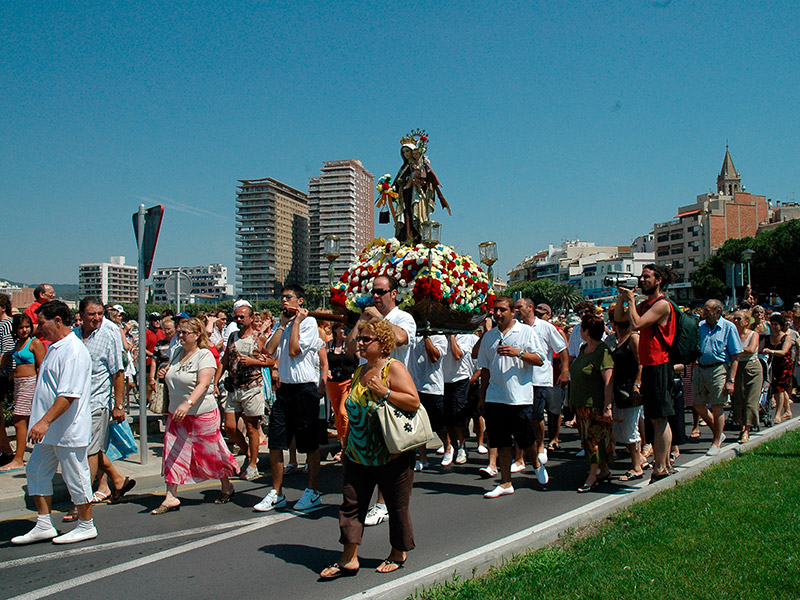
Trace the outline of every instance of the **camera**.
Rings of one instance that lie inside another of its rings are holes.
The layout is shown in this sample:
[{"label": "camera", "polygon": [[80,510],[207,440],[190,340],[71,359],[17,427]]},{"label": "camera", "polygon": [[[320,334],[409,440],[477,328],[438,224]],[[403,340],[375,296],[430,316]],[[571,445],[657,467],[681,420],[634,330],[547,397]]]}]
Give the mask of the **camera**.
[{"label": "camera", "polygon": [[609,272],[607,276],[604,277],[603,281],[603,285],[607,287],[613,287],[611,288],[621,287],[629,289],[636,289],[639,283],[638,278],[630,273],[614,272]]}]

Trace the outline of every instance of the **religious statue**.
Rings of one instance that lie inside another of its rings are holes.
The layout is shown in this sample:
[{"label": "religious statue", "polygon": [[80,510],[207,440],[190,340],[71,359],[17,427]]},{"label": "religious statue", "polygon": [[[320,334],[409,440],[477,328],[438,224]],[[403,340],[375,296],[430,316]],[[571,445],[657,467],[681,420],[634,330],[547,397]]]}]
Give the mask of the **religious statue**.
[{"label": "religious statue", "polygon": [[[430,220],[435,208],[437,195],[442,207],[452,216],[450,208],[440,189],[440,183],[431,167],[430,161],[426,154],[428,138],[423,130],[415,130],[400,140],[403,163],[391,187],[393,193],[383,193],[383,200],[388,204],[395,222],[395,237],[401,242],[413,245],[421,242],[421,223]],[[392,206],[392,198],[397,198],[398,205],[396,209]]]}]

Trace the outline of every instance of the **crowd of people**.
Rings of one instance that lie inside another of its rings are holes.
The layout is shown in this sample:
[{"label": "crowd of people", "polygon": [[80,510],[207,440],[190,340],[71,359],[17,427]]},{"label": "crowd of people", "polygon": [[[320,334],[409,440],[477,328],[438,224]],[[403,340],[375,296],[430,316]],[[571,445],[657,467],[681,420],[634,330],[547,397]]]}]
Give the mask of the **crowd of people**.
[{"label": "crowd of people", "polygon": [[[297,451],[306,455],[307,486],[292,507],[303,513],[320,507],[320,406],[332,418],[338,442],[333,461],[342,464],[343,498],[339,514],[341,557],[319,574],[324,580],[357,574],[358,548],[365,528],[388,520],[390,549],[378,572],[393,572],[402,566],[414,544],[410,503],[415,473],[431,468],[426,446],[394,455],[387,448],[378,420],[379,407],[388,402],[399,410],[412,412],[423,406],[439,439],[440,466],[465,465],[469,460],[467,442],[472,424],[480,476],[495,481],[483,496],[496,499],[514,494],[513,480],[530,466],[540,486],[549,484],[548,455],[562,451],[561,427],[576,426],[588,469],[579,494],[596,490],[611,479],[615,458],[624,451],[629,459],[618,478],[622,482],[643,479],[649,469],[651,483],[669,476],[686,437],[683,411],[692,406],[692,438],[704,424],[713,434],[708,455],[718,454],[725,439],[726,412],[744,444],[761,420],[763,390],[771,390],[766,408],[777,424],[790,417],[796,381],[800,322],[800,303],[784,314],[745,303],[727,313],[719,300],[709,299],[698,313],[683,313],[664,295],[673,277],[668,267],[645,265],[639,278],[640,302],[632,289],[621,286],[617,300],[604,310],[588,300],[578,304],[571,314],[554,315],[549,304],[497,295],[487,322],[475,332],[441,334],[418,330],[413,317],[396,305],[398,281],[382,275],[372,281],[371,302],[351,328],[320,311],[309,314],[301,285],[286,285],[281,293],[281,313],[257,312],[246,299],[235,302],[230,323],[224,310],[194,315],[150,313],[145,333],[147,388],[140,393],[152,411],[166,416],[162,467],[167,492],[153,516],[180,510],[180,485],[208,480],[220,480],[219,504],[229,503],[236,492],[233,479],[259,479],[259,448],[268,445],[271,488],[253,509],[263,513],[288,506],[282,479],[298,467]],[[67,544],[97,537],[91,506],[101,502],[119,503],[137,482],[120,474],[109,457],[109,429],[124,421],[137,366],[138,333],[121,306],[105,306],[99,298],[82,298],[76,315],[44,284],[35,288],[36,303],[16,315],[7,296],[0,294],[0,398],[13,394],[14,441],[7,439],[4,421],[0,423],[0,475],[25,470],[39,517],[33,530],[11,540],[15,545],[47,540]],[[59,465],[74,506],[63,520],[78,522],[74,531],[58,536],[51,519],[52,478]],[[699,337],[691,360],[678,361],[673,347],[687,332],[686,319],[693,320]],[[245,458],[240,465],[234,453],[237,448]]]}]

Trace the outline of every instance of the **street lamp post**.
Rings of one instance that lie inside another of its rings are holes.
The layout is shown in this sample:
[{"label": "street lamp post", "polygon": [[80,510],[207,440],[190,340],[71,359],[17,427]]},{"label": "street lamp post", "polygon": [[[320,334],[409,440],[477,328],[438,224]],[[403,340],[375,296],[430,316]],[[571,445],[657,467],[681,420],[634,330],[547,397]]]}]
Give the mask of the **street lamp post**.
[{"label": "street lamp post", "polygon": [[751,261],[755,254],[755,251],[749,248],[742,251],[742,258],[747,265],[747,280],[752,292],[752,284],[750,266]]},{"label": "street lamp post", "polygon": [[[336,235],[329,235],[325,237],[324,246],[325,258],[329,261],[328,274],[328,282],[329,288],[333,288],[333,276],[334,262],[340,255],[340,238]],[[325,303],[325,294],[322,295],[323,301],[323,307]]]},{"label": "street lamp post", "polygon": [[498,260],[496,243],[493,241],[488,241],[479,244],[480,261],[488,267],[487,275],[488,275],[490,289],[493,289],[493,264]]}]

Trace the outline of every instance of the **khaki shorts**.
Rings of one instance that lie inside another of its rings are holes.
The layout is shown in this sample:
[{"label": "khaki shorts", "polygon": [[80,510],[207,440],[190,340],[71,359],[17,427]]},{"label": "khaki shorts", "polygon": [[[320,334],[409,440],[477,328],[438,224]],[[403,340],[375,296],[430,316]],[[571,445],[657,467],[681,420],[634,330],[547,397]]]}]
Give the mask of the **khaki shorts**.
[{"label": "khaki shorts", "polygon": [[87,450],[87,456],[91,456],[100,452],[105,452],[108,446],[109,429],[110,421],[110,410],[107,406],[92,412],[91,435],[91,440]]},{"label": "khaki shorts", "polygon": [[701,368],[697,366],[694,368],[692,380],[693,392],[693,404],[699,406],[709,404],[713,405],[727,403],[728,396],[724,388],[729,371],[727,362],[706,368]]},{"label": "khaki shorts", "polygon": [[235,389],[228,393],[225,408],[225,413],[241,413],[249,417],[262,417],[265,413],[265,398],[262,384],[248,389]]}]

